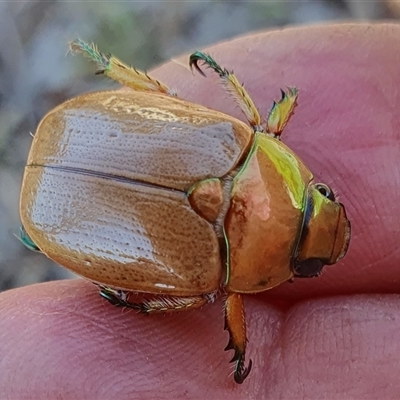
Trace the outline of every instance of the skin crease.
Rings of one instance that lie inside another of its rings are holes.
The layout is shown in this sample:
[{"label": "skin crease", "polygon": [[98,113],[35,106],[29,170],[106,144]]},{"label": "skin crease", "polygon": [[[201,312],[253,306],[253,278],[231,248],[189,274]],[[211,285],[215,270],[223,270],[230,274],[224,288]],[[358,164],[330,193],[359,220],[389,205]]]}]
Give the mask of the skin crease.
[{"label": "skin crease", "polygon": [[[265,294],[245,296],[248,327],[248,359],[253,359],[253,370],[243,385],[236,385],[228,375],[232,369],[228,364],[233,352],[223,352],[229,336],[223,329],[221,298],[214,304],[193,312],[145,317],[128,310],[115,309],[99,298],[94,287],[88,282],[77,280],[46,283],[4,292],[0,296],[0,392],[2,398],[61,398],[65,399],[98,398],[140,399],[153,398],[189,398],[352,399],[397,398],[400,391],[400,349],[398,338],[400,327],[399,213],[400,156],[399,137],[400,115],[398,111],[400,79],[399,58],[397,50],[400,44],[400,27],[395,25],[346,24],[292,29],[248,36],[207,49],[221,65],[234,70],[253,98],[262,115],[266,116],[273,99],[278,99],[280,86],[296,85],[300,92],[297,110],[284,132],[283,139],[304,161],[318,179],[332,186],[338,191],[352,225],[352,239],[347,256],[337,265],[326,267],[321,278],[287,283]],[[217,83],[217,76],[206,70],[208,79],[192,74],[176,63],[169,63],[152,74],[177,90],[180,96],[243,118]]]}]

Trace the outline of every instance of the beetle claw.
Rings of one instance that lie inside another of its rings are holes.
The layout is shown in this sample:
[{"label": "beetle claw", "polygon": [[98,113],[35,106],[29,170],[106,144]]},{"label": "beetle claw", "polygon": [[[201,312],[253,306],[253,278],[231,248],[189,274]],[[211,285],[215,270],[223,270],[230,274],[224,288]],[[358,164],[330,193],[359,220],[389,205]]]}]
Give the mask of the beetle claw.
[{"label": "beetle claw", "polygon": [[235,368],[234,377],[235,382],[239,384],[242,384],[247,377],[251,371],[252,365],[252,360],[250,360],[247,367],[244,367],[244,356],[242,359],[238,360],[238,361]]},{"label": "beetle claw", "polygon": [[222,78],[226,78],[229,74],[229,72],[225,69],[220,66],[211,56],[205,53],[198,51],[196,51],[190,56],[189,61],[189,65],[190,67],[194,66],[197,71],[202,75],[205,77],[206,76],[199,66],[197,62],[202,61],[204,65],[205,65],[213,70]]},{"label": "beetle claw", "polygon": [[189,65],[192,70],[193,66],[202,76],[206,77],[205,73],[202,71],[198,64],[199,61],[204,61],[205,63],[204,54],[200,52],[196,52],[192,54],[189,59]]},{"label": "beetle claw", "polygon": [[247,367],[244,366],[245,359],[245,355],[240,349],[236,348],[233,342],[233,338],[230,338],[228,344],[224,350],[229,350],[234,349],[234,354],[230,362],[236,362],[234,373],[234,378],[235,382],[239,384],[243,383],[249,374],[251,370],[252,366],[252,360],[250,360]]}]

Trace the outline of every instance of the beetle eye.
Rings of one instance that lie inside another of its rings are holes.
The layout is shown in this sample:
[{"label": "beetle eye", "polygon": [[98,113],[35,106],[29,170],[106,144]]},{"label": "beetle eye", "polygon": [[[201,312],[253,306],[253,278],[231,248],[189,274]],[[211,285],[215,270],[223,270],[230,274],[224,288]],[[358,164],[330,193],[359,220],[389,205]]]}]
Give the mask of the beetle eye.
[{"label": "beetle eye", "polygon": [[322,195],[332,201],[335,201],[335,196],[333,192],[327,185],[320,183],[319,183],[315,185],[315,187],[320,193]]}]

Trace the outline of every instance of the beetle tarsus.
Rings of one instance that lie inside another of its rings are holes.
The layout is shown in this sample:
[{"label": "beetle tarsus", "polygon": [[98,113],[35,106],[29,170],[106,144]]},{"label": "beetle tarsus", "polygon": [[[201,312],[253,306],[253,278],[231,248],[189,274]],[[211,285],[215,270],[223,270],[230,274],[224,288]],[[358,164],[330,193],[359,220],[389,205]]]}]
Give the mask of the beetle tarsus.
[{"label": "beetle tarsus", "polygon": [[29,249],[36,252],[41,252],[40,248],[37,246],[29,236],[23,226],[20,226],[18,234],[15,234],[16,237]]},{"label": "beetle tarsus", "polygon": [[111,55],[100,52],[97,47],[94,43],[87,43],[80,39],[76,39],[70,43],[70,50],[75,53],[81,53],[99,66],[103,72],[109,68]]},{"label": "beetle tarsus", "polygon": [[235,382],[239,384],[242,384],[247,377],[251,371],[252,365],[252,360],[250,360],[247,367],[244,366],[244,357],[238,360],[235,367],[234,378]]},{"label": "beetle tarsus", "polygon": [[230,336],[228,343],[224,350],[235,350],[234,355],[230,361],[231,362],[235,362],[234,378],[235,382],[241,384],[246,379],[250,372],[252,367],[252,360],[250,360],[247,367],[244,366],[245,358],[245,353],[235,346],[232,336]]},{"label": "beetle tarsus", "polygon": [[205,73],[202,71],[198,64],[199,61],[203,59],[197,56],[199,52],[194,52],[190,57],[189,61],[189,65],[192,70],[193,66],[202,76],[206,77]]},{"label": "beetle tarsus", "polygon": [[146,302],[139,303],[135,303],[127,301],[127,295],[124,291],[112,289],[107,287],[100,287],[100,296],[102,297],[114,306],[128,308],[137,310],[139,313],[148,314],[150,310],[146,306]]},{"label": "beetle tarsus", "polygon": [[176,96],[176,93],[157,80],[152,78],[144,72],[142,72],[125,64],[120,60],[109,53],[104,53],[100,52],[95,44],[91,43],[87,43],[79,39],[78,39],[70,43],[70,50],[75,53],[81,53],[92,61],[96,63],[99,68],[95,75],[100,75],[102,74],[132,89],[139,91],[158,92],[167,94],[172,96]]},{"label": "beetle tarsus", "polygon": [[122,294],[119,293],[119,291],[115,290],[105,287],[100,287],[100,289],[99,293],[102,298],[106,300],[110,303],[115,306],[124,307],[126,307],[126,301],[122,299]]},{"label": "beetle tarsus", "polygon": [[206,77],[205,73],[202,71],[198,64],[199,61],[203,62],[203,64],[212,69],[217,73],[221,76],[220,77],[228,75],[230,73],[225,69],[224,69],[209,55],[205,53],[198,51],[196,51],[190,56],[189,61],[189,65],[192,69],[193,65],[197,71],[203,76]]},{"label": "beetle tarsus", "polygon": [[201,69],[198,64],[199,61],[217,73],[222,81],[228,94],[232,97],[245,115],[250,125],[256,133],[258,131],[263,131],[263,127],[261,125],[261,118],[255,105],[251,98],[241,83],[237,79],[233,73],[222,67],[209,55],[200,51],[196,51],[190,56],[189,63],[190,67],[194,67],[201,75],[205,76],[204,72]]}]

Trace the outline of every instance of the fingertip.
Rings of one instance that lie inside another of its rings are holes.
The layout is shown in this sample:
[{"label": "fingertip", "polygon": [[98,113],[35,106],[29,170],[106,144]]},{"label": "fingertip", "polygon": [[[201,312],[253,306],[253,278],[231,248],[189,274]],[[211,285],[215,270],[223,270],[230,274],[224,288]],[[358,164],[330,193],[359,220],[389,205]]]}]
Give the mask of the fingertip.
[{"label": "fingertip", "polygon": [[[223,397],[230,393],[243,394],[253,390],[260,391],[259,370],[255,367],[239,390],[230,376],[229,354],[223,351],[228,335],[223,329],[223,305],[221,299],[201,309],[174,314],[146,316],[111,306],[97,295],[95,286],[82,280],[70,280],[40,284],[1,293],[2,324],[0,328],[0,335],[7,346],[0,347],[0,368],[3,372],[0,377],[2,392],[25,398],[42,398],[51,395],[85,397],[114,396],[136,398],[182,398],[182,392],[195,398],[206,394]],[[246,302],[249,338],[249,358],[261,360],[272,344],[280,313],[272,307],[249,297]]]}]

